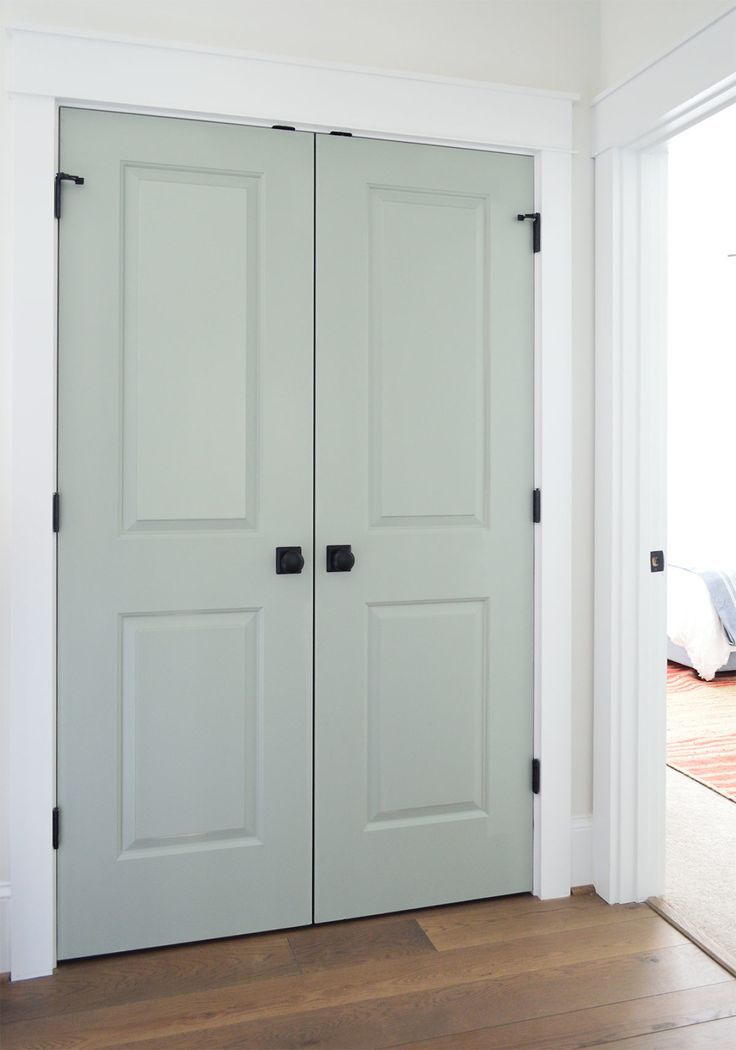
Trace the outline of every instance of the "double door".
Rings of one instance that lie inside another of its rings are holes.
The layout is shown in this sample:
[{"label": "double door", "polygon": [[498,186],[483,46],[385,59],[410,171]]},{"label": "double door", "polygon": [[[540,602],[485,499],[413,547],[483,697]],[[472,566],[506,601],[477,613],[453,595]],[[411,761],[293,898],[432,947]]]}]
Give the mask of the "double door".
[{"label": "double door", "polygon": [[59,248],[59,424],[58,651],[59,957],[65,958],[243,933],[522,891],[531,887],[533,339],[531,237],[516,213],[532,211],[532,161],[518,156],[156,117],[61,110],[60,168],[86,181],[63,185]]}]

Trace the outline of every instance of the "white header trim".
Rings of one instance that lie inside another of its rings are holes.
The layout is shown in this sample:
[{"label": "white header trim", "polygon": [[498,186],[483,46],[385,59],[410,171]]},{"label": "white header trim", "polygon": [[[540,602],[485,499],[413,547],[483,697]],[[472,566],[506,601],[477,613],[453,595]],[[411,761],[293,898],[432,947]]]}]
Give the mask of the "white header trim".
[{"label": "white header trim", "polygon": [[498,83],[474,79],[452,77],[444,75],[342,63],[277,54],[256,52],[244,50],[168,41],[152,38],[124,37],[109,33],[46,26],[41,29],[32,23],[15,23],[6,27],[7,32],[12,35],[24,34],[71,38],[89,41],[98,41],[138,47],[153,47],[165,50],[222,56],[253,61],[340,72],[358,73],[453,86],[480,88],[491,91],[573,101],[580,101],[580,95],[576,93]]},{"label": "white header trim", "polygon": [[11,55],[9,88],[13,94],[53,96],[58,100],[85,101],[103,108],[110,104],[150,112],[225,118],[254,123],[289,123],[306,130],[345,129],[367,136],[396,137],[487,148],[572,150],[572,101],[569,96],[471,81],[333,65],[234,52],[203,50],[154,43],[18,29],[9,30]]},{"label": "white header trim", "polygon": [[642,71],[597,98],[593,105],[593,137],[592,148],[594,157],[611,148],[628,146],[671,136],[702,118],[703,109],[717,96],[722,107],[730,100],[725,93],[731,88],[736,96],[736,9],[735,7]]}]

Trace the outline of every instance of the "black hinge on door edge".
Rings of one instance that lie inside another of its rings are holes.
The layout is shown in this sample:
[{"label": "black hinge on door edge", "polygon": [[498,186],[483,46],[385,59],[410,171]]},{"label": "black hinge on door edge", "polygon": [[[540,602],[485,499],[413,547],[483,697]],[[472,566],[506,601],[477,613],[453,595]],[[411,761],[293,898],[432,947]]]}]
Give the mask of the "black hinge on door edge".
[{"label": "black hinge on door edge", "polygon": [[60,496],[59,492],[54,492],[52,498],[52,530],[55,534],[59,532],[60,520]]},{"label": "black hinge on door edge", "polygon": [[52,809],[52,848],[57,851],[59,847],[60,829],[60,814],[59,807],[57,806]]},{"label": "black hinge on door edge", "polygon": [[532,758],[532,791],[535,795],[540,793],[541,777],[541,772],[540,759],[536,758]]},{"label": "black hinge on door edge", "polygon": [[517,214],[517,220],[521,222],[527,220],[531,220],[533,225],[533,251],[535,254],[541,251],[541,212],[535,212],[533,213],[521,213]]},{"label": "black hinge on door edge", "polygon": [[532,504],[533,518],[533,523],[541,523],[541,489],[537,488],[533,490]]},{"label": "black hinge on door edge", "polygon": [[73,175],[63,172],[57,172],[54,179],[54,217],[59,220],[61,213],[61,190],[63,181],[68,181],[78,185],[84,185],[84,177]]}]

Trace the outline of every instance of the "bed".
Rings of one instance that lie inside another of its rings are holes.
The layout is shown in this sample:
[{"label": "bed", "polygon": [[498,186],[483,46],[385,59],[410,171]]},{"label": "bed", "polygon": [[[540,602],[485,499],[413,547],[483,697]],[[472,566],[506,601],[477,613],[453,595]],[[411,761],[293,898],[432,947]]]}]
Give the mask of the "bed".
[{"label": "bed", "polygon": [[667,612],[668,659],[693,668],[704,680],[712,680],[717,672],[736,670],[736,647],[730,644],[706,583],[701,575],[670,564],[668,568]]}]

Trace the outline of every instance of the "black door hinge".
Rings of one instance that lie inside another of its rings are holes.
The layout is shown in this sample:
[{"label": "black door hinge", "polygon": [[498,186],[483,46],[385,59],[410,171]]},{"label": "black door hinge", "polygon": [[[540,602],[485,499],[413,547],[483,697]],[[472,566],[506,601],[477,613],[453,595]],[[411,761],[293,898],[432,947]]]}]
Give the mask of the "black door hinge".
[{"label": "black door hinge", "polygon": [[59,532],[60,522],[60,496],[59,492],[54,492],[52,498],[52,530],[55,534]]},{"label": "black door hinge", "polygon": [[67,181],[72,182],[76,185],[84,185],[85,181],[83,177],[69,174],[64,172],[57,172],[54,179],[54,217],[59,220],[61,213],[61,189],[63,181]]},{"label": "black door hinge", "polygon": [[532,506],[533,516],[533,522],[537,524],[541,522],[541,489],[537,488],[533,490]]},{"label": "black door hinge", "polygon": [[532,758],[532,791],[535,795],[540,793],[541,779],[540,759],[536,758]]},{"label": "black door hinge", "polygon": [[59,847],[60,831],[60,814],[59,807],[57,806],[52,809],[52,848],[57,851]]},{"label": "black door hinge", "polygon": [[533,251],[535,254],[541,251],[541,212],[535,212],[533,213],[521,213],[517,214],[517,220],[521,222],[527,220],[531,220],[533,225]]}]

